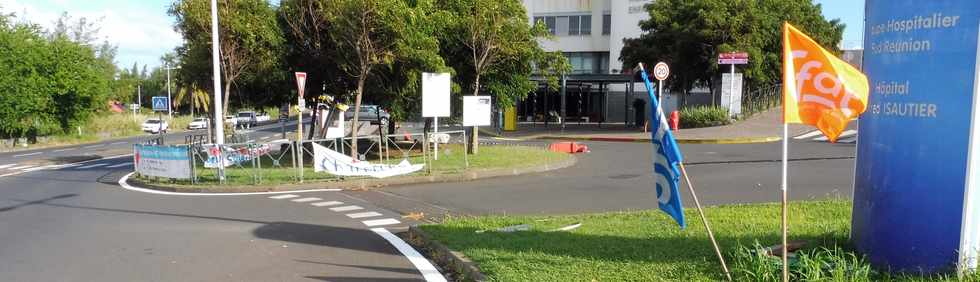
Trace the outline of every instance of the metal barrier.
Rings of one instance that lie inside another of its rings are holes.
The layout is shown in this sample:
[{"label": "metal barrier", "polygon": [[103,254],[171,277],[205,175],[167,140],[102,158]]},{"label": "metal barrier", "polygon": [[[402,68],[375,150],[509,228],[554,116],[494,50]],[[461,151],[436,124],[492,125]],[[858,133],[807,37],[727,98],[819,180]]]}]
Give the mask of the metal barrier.
[{"label": "metal barrier", "polygon": [[776,85],[756,90],[749,93],[742,100],[742,118],[747,118],[753,115],[781,105],[782,103],[782,85]]}]

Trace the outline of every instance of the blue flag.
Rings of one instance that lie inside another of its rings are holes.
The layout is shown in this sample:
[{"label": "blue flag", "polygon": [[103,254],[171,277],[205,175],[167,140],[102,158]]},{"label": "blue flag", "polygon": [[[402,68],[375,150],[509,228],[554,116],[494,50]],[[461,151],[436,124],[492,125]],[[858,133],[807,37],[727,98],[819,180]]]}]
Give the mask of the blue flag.
[{"label": "blue flag", "polygon": [[681,174],[678,167],[682,159],[681,153],[673,136],[670,131],[666,120],[647,74],[641,64],[640,73],[649,94],[651,107],[650,120],[653,149],[653,171],[656,178],[656,190],[660,209],[675,219],[682,229],[686,227],[683,210],[678,189]]}]

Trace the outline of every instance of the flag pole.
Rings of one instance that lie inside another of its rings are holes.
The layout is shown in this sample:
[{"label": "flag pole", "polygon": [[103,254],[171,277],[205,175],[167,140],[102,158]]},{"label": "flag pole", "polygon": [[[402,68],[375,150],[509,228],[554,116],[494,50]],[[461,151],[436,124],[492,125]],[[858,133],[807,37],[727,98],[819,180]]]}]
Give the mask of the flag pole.
[{"label": "flag pole", "polygon": [[782,249],[781,253],[782,263],[782,282],[789,282],[787,239],[788,222],[787,215],[788,211],[787,190],[787,182],[788,174],[787,176],[788,156],[788,124],[784,122],[783,130],[782,159],[782,181],[781,185],[782,191]]},{"label": "flag pole", "polygon": [[715,252],[720,262],[725,275],[728,281],[733,281],[730,273],[726,263],[720,250],[720,248],[711,230],[707,220],[705,216],[701,205],[697,197],[692,183],[684,166],[683,162],[679,162],[679,167],[681,171],[685,178],[686,183],[689,188],[692,198],[694,201],[704,226],[707,231],[710,240],[713,246]]}]

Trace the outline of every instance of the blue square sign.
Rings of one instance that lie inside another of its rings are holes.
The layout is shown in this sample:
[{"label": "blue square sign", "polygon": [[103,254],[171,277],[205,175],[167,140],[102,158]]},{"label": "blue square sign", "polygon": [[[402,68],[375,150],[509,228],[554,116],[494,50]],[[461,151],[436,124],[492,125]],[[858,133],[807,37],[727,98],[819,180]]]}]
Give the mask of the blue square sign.
[{"label": "blue square sign", "polygon": [[168,103],[169,105],[168,97],[162,96],[156,96],[152,97],[152,109],[155,111],[169,111]]}]

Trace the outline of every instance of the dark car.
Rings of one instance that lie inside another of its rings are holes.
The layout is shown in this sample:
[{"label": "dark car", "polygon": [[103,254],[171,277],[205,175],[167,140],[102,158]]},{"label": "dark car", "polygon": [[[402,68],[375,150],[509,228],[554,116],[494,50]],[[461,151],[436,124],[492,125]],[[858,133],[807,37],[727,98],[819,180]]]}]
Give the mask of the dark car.
[{"label": "dark car", "polygon": [[[372,124],[378,124],[387,125],[390,120],[390,115],[388,112],[376,105],[361,105],[358,116],[359,121],[368,121]],[[346,111],[345,114],[345,120],[352,120],[354,115],[354,111]]]}]

